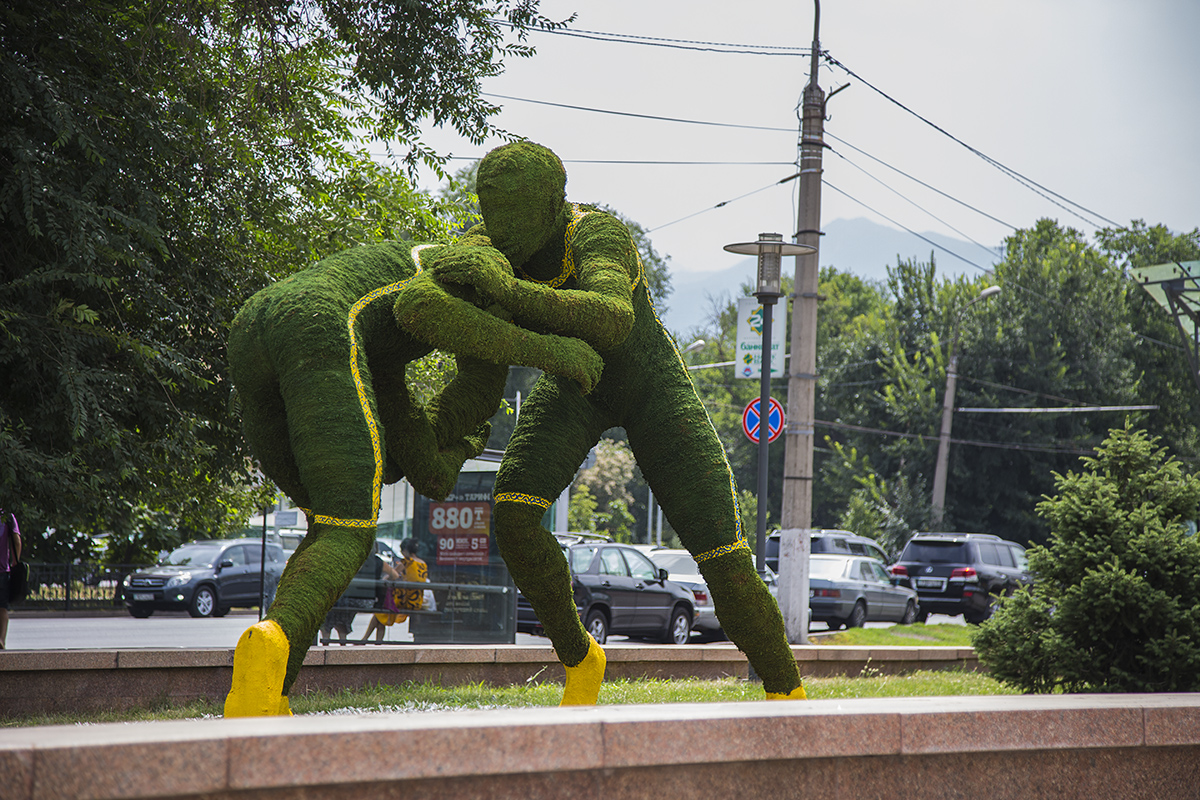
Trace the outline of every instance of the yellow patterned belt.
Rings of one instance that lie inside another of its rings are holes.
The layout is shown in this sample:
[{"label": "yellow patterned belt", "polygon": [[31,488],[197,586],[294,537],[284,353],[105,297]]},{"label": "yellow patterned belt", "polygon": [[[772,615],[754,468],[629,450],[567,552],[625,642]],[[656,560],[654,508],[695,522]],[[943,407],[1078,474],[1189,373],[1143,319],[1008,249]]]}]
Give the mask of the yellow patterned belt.
[{"label": "yellow patterned belt", "polygon": [[521,503],[547,509],[552,505],[554,501],[523,493],[510,492],[497,494],[493,497],[495,502],[514,502]]}]

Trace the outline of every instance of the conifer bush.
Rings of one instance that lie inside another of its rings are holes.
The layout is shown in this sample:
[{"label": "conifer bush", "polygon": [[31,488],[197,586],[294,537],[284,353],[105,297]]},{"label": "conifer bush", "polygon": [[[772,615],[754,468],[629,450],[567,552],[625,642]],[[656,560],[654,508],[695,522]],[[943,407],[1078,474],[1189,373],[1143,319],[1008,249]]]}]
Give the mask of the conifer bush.
[{"label": "conifer bush", "polygon": [[1055,495],[1038,504],[1037,512],[1050,523],[1049,545],[1030,548],[1028,556],[1035,583],[1001,602],[994,616],[980,627],[973,640],[980,659],[990,667],[992,676],[1025,692],[1167,692],[1200,690],[1200,540],[1193,525],[1200,502],[1200,479],[1190,474],[1147,433],[1128,426],[1112,430],[1094,457],[1084,457],[1082,470],[1055,475]]}]

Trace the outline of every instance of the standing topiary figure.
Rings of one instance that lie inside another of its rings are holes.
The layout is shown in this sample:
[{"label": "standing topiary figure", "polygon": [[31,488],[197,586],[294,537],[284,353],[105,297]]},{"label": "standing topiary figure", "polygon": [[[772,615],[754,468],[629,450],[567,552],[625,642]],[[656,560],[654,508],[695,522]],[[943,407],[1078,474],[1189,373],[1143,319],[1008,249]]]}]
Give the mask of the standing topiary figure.
[{"label": "standing topiary figure", "polygon": [[493,245],[510,261],[520,278],[481,259],[455,257],[464,251],[449,251],[429,268],[442,280],[472,285],[513,313],[520,325],[588,341],[604,359],[604,371],[597,389],[585,398],[576,385],[552,375],[542,375],[525,404],[495,481],[496,542],[517,586],[530,601],[568,673],[563,704],[595,704],[605,668],[604,653],[583,627],[575,606],[567,563],[553,535],[539,524],[545,510],[572,480],[580,463],[608,427],[623,426],[639,465],[674,530],[699,563],[726,633],[747,655],[770,697],[804,697],[801,681],[777,604],[757,574],[740,524],[734,480],[720,442],[674,344],[653,310],[638,253],[624,224],[598,208],[565,202],[565,168],[552,150],[530,142],[516,142],[490,151],[479,164],[477,186],[483,221],[466,239]]},{"label": "standing topiary figure", "polygon": [[[244,632],[235,650],[232,687],[225,704],[225,716],[289,714],[287,695],[322,620],[372,550],[382,485],[407,477],[418,492],[440,500],[452,490],[463,461],[482,452],[489,432],[488,419],[499,406],[509,364],[523,364],[565,375],[578,394],[593,388],[603,366],[593,349],[579,340],[530,332],[508,322],[512,315],[495,305],[487,308],[472,287],[443,287],[420,265],[451,250],[461,261],[486,260],[491,268],[512,273],[501,255],[490,248],[382,243],[341,252],[267,287],[248,300],[233,322],[228,341],[229,372],[240,399],[245,436],[264,473],[305,512],[309,531],[287,564],[266,619]],[[448,386],[424,407],[415,402],[405,381],[405,365],[436,347],[457,354],[458,373]]]},{"label": "standing topiary figure", "polygon": [[1071,692],[1159,692],[1200,690],[1200,539],[1185,524],[1196,519],[1200,496],[1200,479],[1188,474],[1143,431],[1115,428],[1093,457],[1083,458],[1084,470],[1056,476],[1057,494],[1038,504],[1038,512],[1051,523],[1050,545],[1028,550],[1035,582],[1004,602],[975,635],[975,647],[995,678],[1029,692],[1048,692],[1059,688]]}]

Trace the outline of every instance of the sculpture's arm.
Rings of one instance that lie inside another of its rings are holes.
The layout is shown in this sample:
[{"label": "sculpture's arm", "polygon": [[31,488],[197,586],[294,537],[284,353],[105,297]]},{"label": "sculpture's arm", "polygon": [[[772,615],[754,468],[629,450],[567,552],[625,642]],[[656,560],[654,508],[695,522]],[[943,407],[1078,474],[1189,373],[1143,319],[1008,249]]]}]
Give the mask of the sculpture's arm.
[{"label": "sculpture's arm", "polygon": [[[577,289],[559,289],[515,278],[509,271],[498,269],[489,260],[468,258],[459,254],[443,252],[432,269],[441,279],[455,283],[469,283],[508,310],[519,324],[565,336],[579,337],[600,352],[621,345],[634,324],[633,287],[640,270],[636,249],[625,227],[615,218],[603,213],[591,213],[580,221],[569,246],[576,266]],[[470,233],[473,242],[482,242],[486,232],[481,226]]]},{"label": "sculpture's arm", "polygon": [[587,394],[599,381],[604,362],[593,348],[579,339],[533,332],[508,321],[510,315],[500,308],[492,307],[487,311],[451,294],[429,274],[422,272],[398,292],[394,306],[394,314],[400,327],[419,339],[446,352],[506,365],[512,364],[531,366],[576,380]]}]

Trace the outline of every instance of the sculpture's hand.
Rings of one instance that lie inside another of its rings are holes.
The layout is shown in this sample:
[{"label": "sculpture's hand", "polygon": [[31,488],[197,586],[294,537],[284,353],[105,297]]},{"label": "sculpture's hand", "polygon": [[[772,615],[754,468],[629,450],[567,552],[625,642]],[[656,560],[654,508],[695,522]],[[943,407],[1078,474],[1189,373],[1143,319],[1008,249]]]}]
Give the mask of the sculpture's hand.
[{"label": "sculpture's hand", "polygon": [[604,365],[603,359],[590,345],[579,339],[567,337],[549,337],[555,340],[552,356],[553,363],[543,366],[546,371],[569,378],[580,384],[584,394],[590,394],[600,380]]},{"label": "sculpture's hand", "polygon": [[434,278],[443,283],[473,285],[491,299],[502,302],[511,289],[514,280],[512,267],[500,251],[490,246],[472,245],[456,245],[442,248],[422,259]]}]

